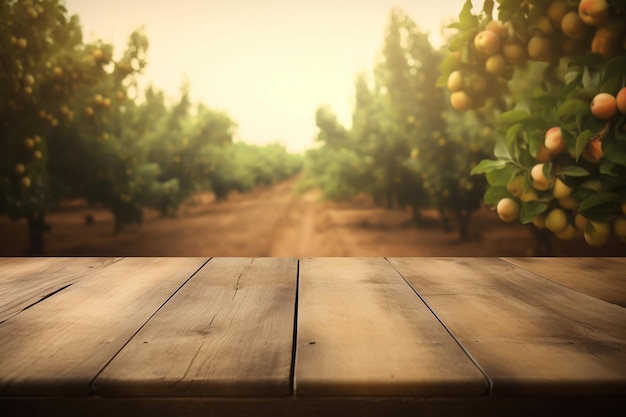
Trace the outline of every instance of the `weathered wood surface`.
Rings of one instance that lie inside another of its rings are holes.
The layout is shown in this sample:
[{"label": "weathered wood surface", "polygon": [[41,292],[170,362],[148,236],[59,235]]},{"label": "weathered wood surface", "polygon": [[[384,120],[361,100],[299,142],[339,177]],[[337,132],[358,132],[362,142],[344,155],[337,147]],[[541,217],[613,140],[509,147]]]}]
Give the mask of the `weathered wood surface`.
[{"label": "weathered wood surface", "polygon": [[611,303],[626,307],[626,258],[557,258],[541,257],[537,258],[530,257],[526,258],[503,258],[504,260],[575,290]]},{"label": "weathered wood surface", "polygon": [[300,265],[298,317],[295,374],[295,389],[298,396],[453,396],[478,395],[487,392],[487,380],[395,270],[382,258],[305,258]]},{"label": "weathered wood surface", "polygon": [[91,382],[96,376],[149,318],[207,261],[203,258],[125,258],[105,268],[94,272],[65,290],[41,302],[0,325],[0,395],[76,395],[87,394],[91,389]]},{"label": "weathered wood surface", "polygon": [[407,280],[491,378],[493,395],[626,395],[626,309],[580,293],[553,282],[499,259],[484,258],[422,259],[393,258],[389,260]]},{"label": "weathered wood surface", "polygon": [[0,258],[0,322],[7,320],[26,308],[30,307],[49,295],[64,288],[96,270],[103,268],[115,262],[118,258]]},{"label": "weathered wood surface", "polygon": [[99,395],[148,396],[285,396],[291,393],[290,386],[297,274],[297,258],[220,258],[212,260],[187,283],[153,318],[133,339],[96,380],[96,390]]},{"label": "weathered wood surface", "polygon": [[[472,415],[547,416],[626,415],[626,308],[622,306],[624,258],[587,259],[405,258],[311,258],[125,258],[112,263],[112,259],[64,258],[0,258],[0,302],[30,298],[27,307],[0,324],[0,415],[118,415],[305,416]],[[74,276],[73,284],[62,290],[66,278]],[[584,276],[577,285],[571,281],[575,275]]]}]

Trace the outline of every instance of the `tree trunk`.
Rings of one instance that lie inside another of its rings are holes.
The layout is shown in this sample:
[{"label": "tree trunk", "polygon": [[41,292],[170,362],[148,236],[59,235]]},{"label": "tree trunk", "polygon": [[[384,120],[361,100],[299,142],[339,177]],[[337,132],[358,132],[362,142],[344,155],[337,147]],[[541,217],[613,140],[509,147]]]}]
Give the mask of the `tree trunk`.
[{"label": "tree trunk", "polygon": [[418,204],[414,201],[411,205],[412,211],[412,219],[414,223],[418,225],[422,225],[422,219],[421,212],[420,212]]},{"label": "tree trunk", "polygon": [[34,215],[27,218],[28,223],[29,243],[29,247],[27,250],[27,254],[33,256],[40,256],[44,255],[44,251],[45,247],[44,242],[44,233],[46,230],[46,226],[45,219],[43,215]]},{"label": "tree trunk", "polygon": [[459,232],[459,236],[460,240],[464,242],[469,240],[469,228],[471,216],[471,211],[467,210],[457,209],[457,216]]}]

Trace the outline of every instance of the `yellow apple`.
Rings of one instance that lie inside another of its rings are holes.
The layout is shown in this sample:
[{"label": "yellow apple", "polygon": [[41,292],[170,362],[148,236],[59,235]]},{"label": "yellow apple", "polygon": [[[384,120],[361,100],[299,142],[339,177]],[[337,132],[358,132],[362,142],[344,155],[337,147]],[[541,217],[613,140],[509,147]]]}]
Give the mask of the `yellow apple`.
[{"label": "yellow apple", "polygon": [[452,93],[450,99],[452,107],[460,111],[464,111],[469,110],[475,107],[474,99],[470,96],[464,91],[457,91]]},{"label": "yellow apple", "polygon": [[558,233],[564,231],[568,224],[567,217],[563,209],[555,208],[550,211],[546,217],[545,225],[551,232]]},{"label": "yellow apple", "polygon": [[584,237],[587,243],[592,246],[602,246],[607,243],[610,233],[610,228],[609,223],[604,222],[588,221],[585,227],[584,232]]},{"label": "yellow apple", "polygon": [[474,39],[474,45],[477,50],[481,53],[487,56],[491,56],[499,51],[501,47],[501,41],[498,35],[491,31],[487,30],[483,30],[476,35]]},{"label": "yellow apple", "polygon": [[577,213],[574,219],[574,223],[576,227],[580,230],[584,230],[585,226],[586,228],[587,220],[582,214],[578,213]]},{"label": "yellow apple", "polygon": [[544,139],[544,146],[551,154],[556,155],[562,153],[566,150],[566,145],[563,139],[561,127],[552,127],[546,131]]},{"label": "yellow apple", "polygon": [[566,36],[572,39],[578,40],[584,38],[588,32],[590,27],[580,18],[578,12],[572,11],[566,14],[563,18],[561,22],[561,29]]},{"label": "yellow apple", "polygon": [[615,234],[621,241],[626,242],[626,217],[621,216],[614,220],[613,225],[613,230]]},{"label": "yellow apple", "polygon": [[518,218],[520,208],[519,204],[513,199],[509,198],[502,198],[498,203],[496,209],[498,215],[503,221],[507,222],[511,222]]},{"label": "yellow apple", "polygon": [[560,199],[566,198],[570,196],[573,190],[573,188],[564,183],[560,178],[556,178],[552,191],[552,194],[555,198]]},{"label": "yellow apple", "polygon": [[509,192],[516,197],[521,197],[523,193],[523,176],[521,175],[517,175],[519,176],[516,176],[508,183],[506,187]]},{"label": "yellow apple", "polygon": [[572,225],[568,223],[564,230],[555,234],[557,238],[561,239],[562,240],[569,240],[573,239],[576,235],[576,228]]},{"label": "yellow apple", "polygon": [[607,120],[611,118],[615,115],[617,111],[617,107],[616,98],[612,95],[608,93],[598,93],[593,99],[590,105],[591,113],[597,118],[603,120]]},{"label": "yellow apple", "polygon": [[502,76],[505,74],[507,65],[503,55],[498,53],[497,53],[488,57],[485,62],[485,70],[489,73],[495,76]]},{"label": "yellow apple", "polygon": [[537,61],[548,62],[552,59],[553,54],[551,41],[549,38],[538,36],[533,36],[528,42],[527,47],[527,51],[530,58]]}]

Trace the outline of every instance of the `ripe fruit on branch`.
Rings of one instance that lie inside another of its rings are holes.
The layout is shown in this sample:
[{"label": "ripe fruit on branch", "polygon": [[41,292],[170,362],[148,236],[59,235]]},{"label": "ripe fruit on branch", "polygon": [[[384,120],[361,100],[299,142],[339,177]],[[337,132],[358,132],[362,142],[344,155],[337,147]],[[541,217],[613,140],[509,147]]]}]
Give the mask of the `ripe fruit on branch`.
[{"label": "ripe fruit on branch", "polygon": [[31,185],[31,181],[29,177],[23,177],[21,180],[21,186],[24,188],[29,188]]},{"label": "ripe fruit on branch", "polygon": [[622,52],[624,46],[623,44],[626,24],[623,19],[617,17],[613,18],[610,18],[599,27],[596,30],[591,46],[591,51],[597,53],[598,53],[608,60]]},{"label": "ripe fruit on branch", "polygon": [[612,95],[608,93],[598,93],[593,99],[590,106],[592,114],[597,118],[603,120],[607,120],[611,118],[615,115],[617,111],[617,107],[616,98]]},{"label": "ripe fruit on branch", "polygon": [[464,79],[463,74],[462,72],[457,70],[458,71],[453,71],[449,76],[447,81],[447,85],[448,89],[452,92],[454,92],[462,90],[464,86]]},{"label": "ripe fruit on branch", "polygon": [[613,230],[615,234],[622,242],[626,242],[626,217],[621,216],[623,217],[618,217],[613,223]]},{"label": "ripe fruit on branch", "polygon": [[23,164],[19,163],[15,165],[14,170],[17,175],[23,175],[25,171],[25,167]]},{"label": "ripe fruit on branch", "polygon": [[560,232],[555,233],[556,237],[562,240],[571,240],[576,237],[576,229],[573,225],[569,224],[567,224],[565,228]]},{"label": "ripe fruit on branch", "polygon": [[616,106],[619,112],[623,114],[626,114],[626,87],[622,87],[616,96]]},{"label": "ripe fruit on branch", "polygon": [[577,12],[571,11],[566,14],[563,18],[561,22],[561,29],[565,35],[572,39],[578,40],[583,38],[588,33],[589,27],[586,23],[582,21]]},{"label": "ripe fruit on branch", "polygon": [[566,13],[570,11],[570,8],[566,0],[556,0],[551,3],[547,10],[547,15],[551,22],[555,27],[559,27],[562,20]]},{"label": "ripe fruit on branch", "polygon": [[20,38],[16,40],[16,46],[20,48],[21,49],[25,49],[28,45],[28,43],[26,39],[24,38]]},{"label": "ripe fruit on branch", "polygon": [[545,225],[551,232],[558,233],[564,231],[568,225],[567,217],[563,209],[559,208],[555,208],[550,211],[546,217]]},{"label": "ripe fruit on branch", "polygon": [[551,154],[556,155],[565,152],[566,149],[566,145],[563,139],[562,132],[560,127],[552,127],[546,131],[544,141],[544,146]]},{"label": "ripe fruit on branch", "polygon": [[602,142],[599,140],[590,140],[585,146],[581,155],[584,159],[590,162],[595,163],[599,162],[603,155]]},{"label": "ripe fruit on branch", "polygon": [[547,16],[541,16],[535,23],[534,28],[537,33],[541,35],[547,36],[551,35],[554,31],[554,28],[550,20]]},{"label": "ripe fruit on branch", "polygon": [[519,42],[513,41],[508,42],[504,43],[502,50],[503,55],[507,63],[514,65],[518,65],[522,64],[528,60],[528,55],[526,45]]},{"label": "ripe fruit on branch", "polygon": [[533,166],[531,170],[531,174],[532,184],[534,188],[540,191],[544,191],[550,189],[551,185],[551,178],[545,176],[544,171],[545,163],[540,163]]},{"label": "ripe fruit on branch", "polygon": [[503,76],[506,71],[506,62],[503,55],[498,53],[493,55],[489,56],[485,62],[485,70],[489,73],[495,76]]},{"label": "ripe fruit on branch", "polygon": [[493,32],[497,35],[502,39],[506,39],[508,36],[508,29],[506,25],[502,22],[497,20],[491,20],[486,24],[485,29],[487,31]]},{"label": "ripe fruit on branch", "polygon": [[475,102],[473,98],[464,91],[457,91],[452,93],[450,98],[451,104],[456,110],[463,111],[469,110],[475,107]]},{"label": "ripe fruit on branch", "polygon": [[481,53],[487,56],[491,56],[499,51],[501,47],[501,41],[498,35],[490,30],[485,30],[478,33],[474,39],[474,45],[477,50]]},{"label": "ripe fruit on branch", "polygon": [[507,222],[511,222],[517,219],[519,214],[520,208],[519,204],[513,199],[509,198],[502,198],[498,203],[496,209],[498,215],[503,221]]},{"label": "ripe fruit on branch", "polygon": [[536,61],[549,62],[552,58],[553,54],[552,49],[552,44],[549,38],[538,36],[533,36],[529,41],[527,45],[527,50],[529,57]]},{"label": "ripe fruit on branch", "polygon": [[23,78],[23,82],[25,86],[33,86],[35,82],[35,80],[34,76],[30,74],[26,74]]},{"label": "ripe fruit on branch", "polygon": [[35,144],[34,140],[31,138],[27,138],[24,140],[24,144],[27,150],[28,148],[29,150],[34,148]]},{"label": "ripe fruit on branch", "polygon": [[57,66],[53,68],[53,75],[56,77],[61,77],[63,74],[63,69],[61,67]]},{"label": "ripe fruit on branch", "polygon": [[33,159],[37,160],[41,160],[43,156],[42,152],[38,150],[35,150],[33,153]]},{"label": "ripe fruit on branch", "polygon": [[596,246],[602,246],[607,243],[609,237],[610,231],[610,227],[608,223],[604,222],[587,221],[584,231],[584,237],[586,241],[589,245]]},{"label": "ripe fruit on branch", "polygon": [[506,187],[509,192],[516,197],[521,197],[523,193],[523,176],[521,175],[517,175],[519,176],[516,176],[508,183]]},{"label": "ripe fruit on branch", "polygon": [[566,198],[570,196],[573,190],[573,188],[564,183],[559,177],[555,181],[554,186],[552,192],[553,196],[558,199],[562,199]]},{"label": "ripe fruit on branch", "polygon": [[578,7],[578,13],[582,21],[591,26],[598,26],[604,22],[609,17],[609,6],[607,0],[581,0]]}]

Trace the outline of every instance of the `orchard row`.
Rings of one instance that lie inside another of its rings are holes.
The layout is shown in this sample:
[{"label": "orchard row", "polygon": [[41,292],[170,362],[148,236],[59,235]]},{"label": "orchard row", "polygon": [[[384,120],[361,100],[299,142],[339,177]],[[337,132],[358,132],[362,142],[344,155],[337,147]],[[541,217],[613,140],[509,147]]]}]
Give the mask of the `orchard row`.
[{"label": "orchard row", "polygon": [[132,33],[125,51],[115,60],[112,46],[101,41],[84,43],[78,16],[69,16],[60,0],[20,0],[0,3],[0,168],[0,212],[14,219],[24,218],[28,221],[31,250],[35,253],[43,253],[43,233],[46,229],[45,216],[55,209],[62,199],[79,197],[112,210],[118,231],[127,223],[141,221],[144,207],[152,207],[166,214],[174,214],[182,201],[201,190],[213,190],[218,198],[223,198],[232,190],[246,190],[263,183],[268,184],[294,174],[300,168],[300,158],[289,154],[280,145],[256,146],[232,142],[236,124],[226,113],[189,102],[187,85],[182,87],[180,101],[170,104],[161,91],[151,88],[139,92],[138,84],[146,64],[148,40],[141,31]]}]

